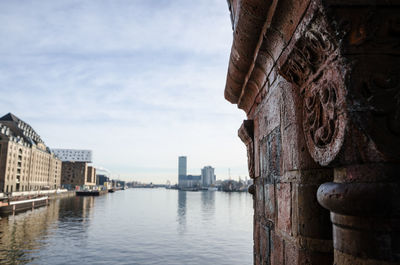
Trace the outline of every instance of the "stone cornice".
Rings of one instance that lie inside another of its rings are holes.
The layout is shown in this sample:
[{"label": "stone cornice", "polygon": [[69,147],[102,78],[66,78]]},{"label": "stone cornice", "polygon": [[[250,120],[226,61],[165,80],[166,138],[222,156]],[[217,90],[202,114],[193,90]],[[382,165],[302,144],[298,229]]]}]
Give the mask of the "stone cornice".
[{"label": "stone cornice", "polygon": [[259,0],[228,0],[231,13],[231,17],[233,25],[233,39],[227,77],[225,92],[225,98],[232,103],[238,104],[240,108],[244,109],[241,105],[244,91],[254,67],[259,49],[261,45],[263,33],[265,32],[269,19],[273,14],[273,10],[277,0],[271,0],[267,1]]},{"label": "stone cornice", "polygon": [[[225,98],[232,103],[236,104],[248,114],[253,106],[256,98],[259,93],[268,81],[268,77],[276,64],[283,50],[282,47],[286,47],[289,43],[299,23],[306,11],[312,1],[308,0],[267,0],[227,0],[231,16],[233,31],[233,40],[229,62],[225,92]],[[327,0],[319,2],[325,7],[356,6],[360,7],[365,6],[399,5],[400,1],[396,0],[388,1],[364,0]]]},{"label": "stone cornice", "polygon": [[309,0],[302,1],[288,0],[253,1],[237,0],[228,1],[231,13],[234,33],[225,90],[225,98],[232,103],[237,104],[239,108],[249,114],[257,96],[267,82],[267,78],[279,58],[282,48],[286,46],[290,39],[309,4]]}]

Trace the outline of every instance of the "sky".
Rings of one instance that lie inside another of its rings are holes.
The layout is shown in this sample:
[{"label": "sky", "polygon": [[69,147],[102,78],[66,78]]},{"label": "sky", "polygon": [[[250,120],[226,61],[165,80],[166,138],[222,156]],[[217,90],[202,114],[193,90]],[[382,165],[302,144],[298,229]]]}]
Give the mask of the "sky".
[{"label": "sky", "polygon": [[217,179],[224,179],[230,176],[234,179],[247,176],[247,162],[245,146],[237,136],[237,132],[246,114],[223,98],[232,37],[228,6],[225,0],[201,0],[197,1],[179,0],[30,0],[12,1],[0,0],[0,116],[10,112],[31,125],[50,148],[91,149],[93,153],[93,165],[109,170],[114,178],[156,183],[177,182],[178,168],[178,156],[186,155],[188,159],[188,174],[200,174],[203,166],[210,165],[215,168]]}]

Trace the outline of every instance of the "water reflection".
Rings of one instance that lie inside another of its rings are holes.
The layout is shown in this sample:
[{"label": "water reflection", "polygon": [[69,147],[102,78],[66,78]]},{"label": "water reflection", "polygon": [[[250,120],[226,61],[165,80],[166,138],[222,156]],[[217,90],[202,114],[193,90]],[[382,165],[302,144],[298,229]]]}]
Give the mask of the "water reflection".
[{"label": "water reflection", "polygon": [[76,231],[84,237],[87,225],[84,224],[90,220],[91,211],[95,202],[92,197],[76,197],[74,198],[67,198],[51,201],[48,206],[39,208],[35,210],[8,216],[0,219],[0,263],[13,264],[25,264],[34,261],[40,250],[47,246],[47,241],[57,229],[67,225],[70,233]]},{"label": "water reflection", "polygon": [[70,199],[62,200],[60,202],[62,210],[59,217],[58,224],[58,230],[60,234],[68,240],[70,238],[75,238],[73,244],[83,244],[84,240],[87,239],[88,235],[87,231],[92,219],[95,197],[75,197]]},{"label": "water reflection", "polygon": [[186,232],[187,218],[188,212],[189,210],[192,216],[198,216],[199,221],[206,222],[212,221],[215,217],[215,192],[207,191],[196,192],[178,191],[177,219],[178,223],[178,231],[181,235]]},{"label": "water reflection", "polygon": [[72,264],[139,264],[143,265],[158,264],[170,265],[183,264],[189,265],[210,264],[252,264],[252,199],[250,194],[230,194],[219,192],[190,192],[160,189],[133,189],[97,197],[71,197],[54,201],[47,207],[5,218],[0,220],[0,264],[39,264],[43,265]]},{"label": "water reflection", "polygon": [[38,252],[45,244],[43,239],[51,235],[48,228],[52,226],[58,220],[59,208],[60,206],[58,200],[54,203],[51,203],[49,206],[36,209],[34,211],[30,211],[12,216],[4,217],[0,220],[0,261],[2,262],[7,261],[7,263],[16,264],[20,264],[30,262],[33,258],[28,254]]},{"label": "water reflection", "polygon": [[94,197],[75,197],[70,199],[60,200],[61,207],[63,210],[60,216],[60,221],[63,222],[67,221],[80,222],[85,222],[90,221],[90,217],[94,206]]},{"label": "water reflection", "polygon": [[201,208],[202,216],[205,221],[208,221],[214,218],[215,216],[215,192],[213,191],[205,191],[201,192]]},{"label": "water reflection", "polygon": [[186,199],[187,194],[186,191],[183,191],[179,190],[178,193],[178,198],[177,217],[179,226],[178,227],[178,232],[181,234],[185,232],[186,224],[186,213],[187,207],[186,209],[187,197]]}]

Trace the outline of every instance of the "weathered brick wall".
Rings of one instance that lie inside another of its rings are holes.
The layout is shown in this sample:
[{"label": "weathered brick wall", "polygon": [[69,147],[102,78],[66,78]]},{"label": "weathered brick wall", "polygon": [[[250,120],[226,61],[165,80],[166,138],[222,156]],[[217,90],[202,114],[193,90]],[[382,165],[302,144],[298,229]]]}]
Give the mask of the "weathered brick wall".
[{"label": "weathered brick wall", "polygon": [[281,77],[277,77],[261,94],[260,103],[249,117],[254,123],[254,139],[255,181],[254,206],[255,210],[254,229],[255,264],[331,264],[333,260],[332,233],[329,217],[329,211],[319,205],[316,198],[316,193],[320,183],[333,180],[333,171],[329,169],[323,169],[315,163],[306,150],[306,145],[301,134],[301,120],[296,117],[298,105],[298,99],[291,84]]},{"label": "weathered brick wall", "polygon": [[68,185],[76,186],[80,186],[85,185],[87,181],[88,167],[86,162],[72,162],[64,161],[63,163],[62,161],[61,180],[61,184]]}]

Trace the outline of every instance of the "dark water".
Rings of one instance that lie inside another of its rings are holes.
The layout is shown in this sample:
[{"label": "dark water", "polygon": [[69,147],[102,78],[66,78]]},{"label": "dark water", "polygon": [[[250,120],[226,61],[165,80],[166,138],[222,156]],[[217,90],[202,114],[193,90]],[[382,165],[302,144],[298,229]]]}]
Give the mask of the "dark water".
[{"label": "dark water", "polygon": [[0,219],[0,264],[169,264],[173,265],[178,264],[252,264],[252,200],[251,195],[244,193],[202,192],[189,192],[160,189],[132,189],[96,197],[72,197],[54,200],[46,207]]}]

